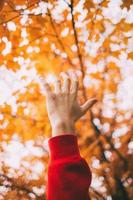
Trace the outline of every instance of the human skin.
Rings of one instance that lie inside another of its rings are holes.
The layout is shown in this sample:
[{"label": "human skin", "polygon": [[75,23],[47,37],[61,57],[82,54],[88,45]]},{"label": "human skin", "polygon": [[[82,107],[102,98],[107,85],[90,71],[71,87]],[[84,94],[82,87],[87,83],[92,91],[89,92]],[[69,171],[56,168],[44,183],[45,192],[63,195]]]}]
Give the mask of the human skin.
[{"label": "human skin", "polygon": [[[43,83],[46,99],[46,105],[48,116],[52,129],[52,136],[56,136],[66,134],[71,134],[75,135],[75,123],[84,115],[85,115],[88,110],[97,102],[96,98],[88,99],[83,105],[79,105],[77,98],[78,89],[79,83],[77,75],[75,71],[67,72],[61,72],[60,75],[60,79],[59,77],[55,80],[54,85],[54,90],[53,92],[49,84],[43,79]],[[63,84],[61,84],[61,76],[63,79]]]}]

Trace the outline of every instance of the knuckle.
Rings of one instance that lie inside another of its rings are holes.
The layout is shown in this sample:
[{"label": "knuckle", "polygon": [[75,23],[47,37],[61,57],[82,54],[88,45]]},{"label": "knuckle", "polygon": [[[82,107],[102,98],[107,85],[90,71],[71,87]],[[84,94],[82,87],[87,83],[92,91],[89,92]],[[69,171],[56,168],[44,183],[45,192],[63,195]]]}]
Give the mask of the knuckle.
[{"label": "knuckle", "polygon": [[69,92],[65,91],[64,92],[63,90],[62,95],[65,96],[69,95]]},{"label": "knuckle", "polygon": [[75,98],[76,97],[76,93],[72,91],[71,94],[71,98]]},{"label": "knuckle", "polygon": [[68,96],[69,94],[69,92],[65,92],[65,96]]},{"label": "knuckle", "polygon": [[71,95],[75,95],[75,91],[73,89],[71,92]]},{"label": "knuckle", "polygon": [[61,95],[60,91],[58,91],[54,94],[59,97],[61,96]]}]

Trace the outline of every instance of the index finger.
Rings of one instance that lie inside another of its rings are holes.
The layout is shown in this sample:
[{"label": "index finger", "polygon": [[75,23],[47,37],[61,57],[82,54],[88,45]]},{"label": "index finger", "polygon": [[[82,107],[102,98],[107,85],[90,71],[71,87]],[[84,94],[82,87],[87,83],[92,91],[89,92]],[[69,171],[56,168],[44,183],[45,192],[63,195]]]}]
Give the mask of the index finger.
[{"label": "index finger", "polygon": [[46,96],[49,96],[52,92],[50,85],[47,83],[45,79],[41,77],[42,78],[40,78],[43,85],[44,91]]}]

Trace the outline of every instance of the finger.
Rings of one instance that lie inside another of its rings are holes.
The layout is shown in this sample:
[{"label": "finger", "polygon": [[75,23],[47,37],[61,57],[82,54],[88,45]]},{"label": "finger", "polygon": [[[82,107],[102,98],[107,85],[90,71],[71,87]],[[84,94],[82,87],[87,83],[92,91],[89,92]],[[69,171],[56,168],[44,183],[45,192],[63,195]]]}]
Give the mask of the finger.
[{"label": "finger", "polygon": [[70,87],[70,79],[68,75],[66,74],[68,73],[62,72],[61,71],[60,76],[62,76],[62,77],[64,81],[63,80],[62,92],[69,93]]},{"label": "finger", "polygon": [[44,91],[46,96],[49,96],[52,92],[50,85],[47,83],[45,79],[41,77],[40,79],[42,83]]},{"label": "finger", "polygon": [[61,92],[61,80],[57,79],[55,79],[54,87],[55,89],[55,93],[57,94]]},{"label": "finger", "polygon": [[97,99],[96,98],[92,98],[92,99],[87,100],[81,107],[82,112],[85,113],[90,109],[88,108],[91,108],[97,101]]},{"label": "finger", "polygon": [[75,95],[76,97],[77,95],[79,83],[78,81],[78,77],[76,73],[77,72],[72,71],[70,71],[68,72],[70,77],[71,77],[71,93],[74,93]]}]

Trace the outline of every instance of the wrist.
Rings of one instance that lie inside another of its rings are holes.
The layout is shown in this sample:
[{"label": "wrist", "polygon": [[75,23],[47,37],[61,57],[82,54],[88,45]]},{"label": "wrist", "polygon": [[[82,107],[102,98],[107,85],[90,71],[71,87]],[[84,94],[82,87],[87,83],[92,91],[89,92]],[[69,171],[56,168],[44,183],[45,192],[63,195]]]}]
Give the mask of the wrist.
[{"label": "wrist", "polygon": [[76,134],[75,131],[75,127],[74,123],[68,122],[60,122],[52,126],[52,136],[62,135],[66,133],[68,134],[72,134],[75,135]]}]

